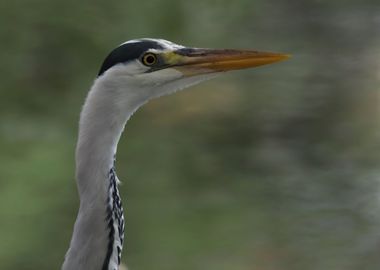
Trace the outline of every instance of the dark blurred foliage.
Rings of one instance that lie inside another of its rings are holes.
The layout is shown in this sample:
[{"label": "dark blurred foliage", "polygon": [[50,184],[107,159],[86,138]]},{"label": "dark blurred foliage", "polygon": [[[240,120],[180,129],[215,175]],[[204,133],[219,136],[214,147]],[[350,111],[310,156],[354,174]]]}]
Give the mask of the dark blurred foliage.
[{"label": "dark blurred foliage", "polygon": [[380,4],[378,0],[351,0],[277,1],[273,0],[199,1],[158,0],[152,1],[92,1],[2,0],[0,4],[0,71],[1,77],[0,100],[0,269],[59,269],[68,245],[78,205],[74,174],[74,152],[80,107],[103,59],[110,49],[126,40],[141,37],[160,37],[191,46],[251,48],[292,53],[292,59],[275,65],[230,74],[172,96],[153,101],[140,110],[129,122],[119,148],[117,165],[126,212],[126,246],[123,257],[131,269],[184,269],[333,270],[380,269],[380,191],[379,174],[380,153],[379,102],[380,70]]}]

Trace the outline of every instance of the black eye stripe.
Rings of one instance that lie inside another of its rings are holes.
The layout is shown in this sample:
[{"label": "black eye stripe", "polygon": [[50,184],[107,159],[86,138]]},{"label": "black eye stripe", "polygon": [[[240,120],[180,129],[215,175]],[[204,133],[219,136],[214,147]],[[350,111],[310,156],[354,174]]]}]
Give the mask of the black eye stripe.
[{"label": "black eye stripe", "polygon": [[142,40],[137,42],[124,44],[116,48],[108,55],[104,61],[98,74],[98,76],[102,75],[106,71],[115,65],[137,59],[141,59],[140,58],[142,54],[150,49],[154,49],[161,50],[165,48],[162,45],[155,41],[151,40]]}]

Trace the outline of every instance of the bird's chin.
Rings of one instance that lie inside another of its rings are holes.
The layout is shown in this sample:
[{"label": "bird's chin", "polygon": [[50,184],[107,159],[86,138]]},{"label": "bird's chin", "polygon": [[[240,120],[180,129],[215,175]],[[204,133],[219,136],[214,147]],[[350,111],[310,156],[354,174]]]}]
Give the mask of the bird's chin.
[{"label": "bird's chin", "polygon": [[183,73],[177,70],[176,72],[181,73],[180,77],[175,78],[171,79],[173,80],[167,81],[160,86],[155,89],[155,96],[153,97],[158,97],[172,94],[185,89],[191,86],[193,86],[204,81],[214,78],[219,75],[217,74],[219,73],[209,73],[211,72],[206,73],[190,74],[192,75],[187,74],[183,74]]},{"label": "bird's chin", "polygon": [[198,67],[190,65],[188,66],[177,66],[172,69],[174,69],[183,74],[184,77],[196,77],[200,76],[201,77],[206,75],[215,74],[220,72],[209,68]]}]

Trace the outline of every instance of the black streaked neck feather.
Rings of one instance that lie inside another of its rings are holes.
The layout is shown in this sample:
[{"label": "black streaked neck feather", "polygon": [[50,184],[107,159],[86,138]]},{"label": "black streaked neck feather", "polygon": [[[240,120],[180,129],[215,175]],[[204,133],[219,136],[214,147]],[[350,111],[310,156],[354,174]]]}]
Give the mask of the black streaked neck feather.
[{"label": "black streaked neck feather", "polygon": [[[118,270],[116,269],[110,269],[110,264],[113,253],[117,251],[117,265],[120,265],[121,257],[121,253],[123,245],[124,235],[124,217],[122,204],[117,185],[118,185],[118,182],[114,165],[110,170],[109,175],[109,196],[107,200],[107,215],[106,217],[107,227],[109,231],[108,239],[108,243],[106,256],[101,270]],[[119,244],[115,245],[116,238],[119,240]]]}]

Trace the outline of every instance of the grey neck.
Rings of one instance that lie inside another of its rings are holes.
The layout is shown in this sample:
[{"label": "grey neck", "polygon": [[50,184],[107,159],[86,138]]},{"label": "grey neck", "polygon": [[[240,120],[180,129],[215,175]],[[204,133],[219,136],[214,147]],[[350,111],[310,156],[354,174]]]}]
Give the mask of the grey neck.
[{"label": "grey neck", "polygon": [[71,241],[62,270],[86,270],[90,269],[97,270],[117,270],[120,263],[120,256],[123,244],[124,224],[123,210],[117,186],[118,182],[114,166],[114,159],[117,148],[117,144],[127,121],[133,113],[143,102],[143,98],[138,98],[130,94],[123,84],[113,84],[103,76],[96,80],[88,95],[81,114],[78,142],[76,152],[76,173],[77,183],[80,199],[80,206]]}]

